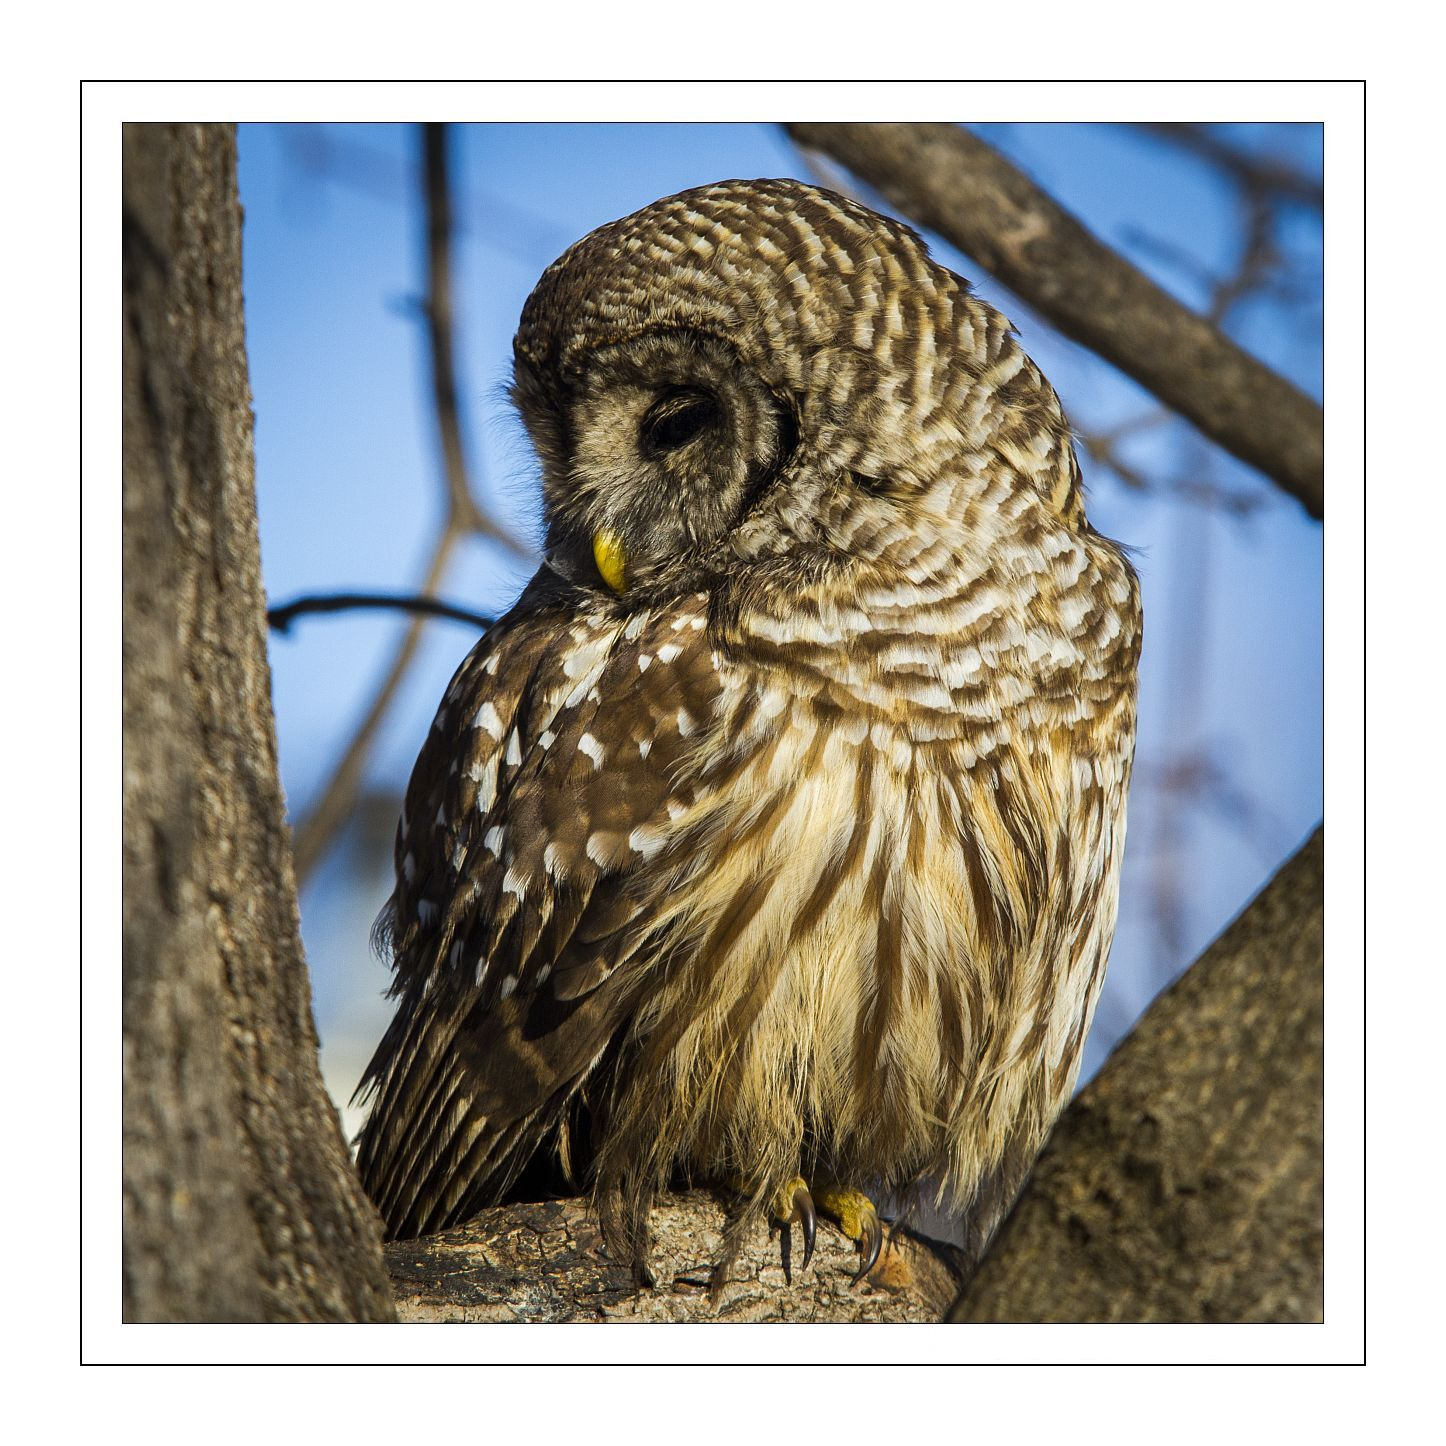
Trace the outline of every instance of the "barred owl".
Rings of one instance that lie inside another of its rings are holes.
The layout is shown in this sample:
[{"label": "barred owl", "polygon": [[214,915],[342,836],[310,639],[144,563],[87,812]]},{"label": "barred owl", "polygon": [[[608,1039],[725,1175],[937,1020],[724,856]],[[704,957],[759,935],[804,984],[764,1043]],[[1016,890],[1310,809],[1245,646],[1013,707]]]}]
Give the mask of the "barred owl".
[{"label": "barred owl", "polygon": [[497,1201],[542,1164],[594,1190],[608,1240],[645,1271],[647,1201],[678,1179],[728,1185],[744,1218],[803,1224],[809,1250],[816,1207],[841,1217],[870,1265],[881,1231],[868,1195],[930,1192],[961,1217],[975,1255],[1007,1207],[1072,1088],[1113,932],[1133,741],[1141,610],[1127,558],[1085,521],[1079,471],[1060,403],[1003,318],[931,258],[913,231],[839,196],[789,180],[729,181],[665,199],[590,234],[548,268],[525,306],[515,342],[514,396],[542,463],[546,561],[513,608],[476,646],[452,679],[413,772],[396,843],[397,887],[378,926],[394,953],[396,1014],[362,1082],[375,1101],[359,1142],[360,1173],[393,1238],[437,1231]]}]

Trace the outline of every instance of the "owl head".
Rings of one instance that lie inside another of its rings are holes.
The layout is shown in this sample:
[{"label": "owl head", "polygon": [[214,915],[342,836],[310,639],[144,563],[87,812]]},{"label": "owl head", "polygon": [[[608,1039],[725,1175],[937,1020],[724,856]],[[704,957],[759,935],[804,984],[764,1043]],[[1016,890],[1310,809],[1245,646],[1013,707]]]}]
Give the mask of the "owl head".
[{"label": "owl head", "polygon": [[930,259],[923,241],[908,228],[832,193],[789,180],[727,181],[664,199],[586,236],[547,270],[526,304],[516,340],[513,394],[541,458],[548,562],[571,580],[630,598],[700,586],[747,563],[800,557],[842,565],[921,507],[961,526],[1007,465],[1013,483],[1057,507],[1073,493],[1076,474],[1065,422],[1052,390],[1020,350],[1005,319],[970,295],[965,282]]}]

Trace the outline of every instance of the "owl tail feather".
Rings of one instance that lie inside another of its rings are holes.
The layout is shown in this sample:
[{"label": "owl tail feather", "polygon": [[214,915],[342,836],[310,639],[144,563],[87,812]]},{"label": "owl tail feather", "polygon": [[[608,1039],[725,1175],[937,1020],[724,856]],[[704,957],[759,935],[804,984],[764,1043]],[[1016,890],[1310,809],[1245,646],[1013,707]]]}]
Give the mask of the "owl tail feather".
[{"label": "owl tail feather", "polygon": [[399,1011],[365,1075],[357,1095],[375,1099],[358,1139],[357,1166],[363,1185],[382,1217],[387,1239],[409,1238],[446,1229],[509,1197],[510,1190],[540,1152],[551,1152],[579,1092],[605,1056],[617,1022],[605,999],[596,995],[565,1007],[554,1006],[546,1030],[536,1030],[536,1001],[495,1005],[484,1014],[475,1009],[449,1009],[433,995],[425,995]]}]

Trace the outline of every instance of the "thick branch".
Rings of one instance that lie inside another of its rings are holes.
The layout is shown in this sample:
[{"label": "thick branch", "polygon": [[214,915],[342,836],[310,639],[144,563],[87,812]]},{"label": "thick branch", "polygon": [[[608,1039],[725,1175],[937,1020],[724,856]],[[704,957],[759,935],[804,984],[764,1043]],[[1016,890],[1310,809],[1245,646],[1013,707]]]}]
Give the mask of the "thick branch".
[{"label": "thick branch", "polygon": [[1319,829],[1239,918],[1154,1006],[1061,1119],[1026,1189],[951,1317],[959,1321],[1306,1322],[1322,1319],[1323,845]]},{"label": "thick branch", "polygon": [[1126,372],[1224,448],[1269,476],[1318,519],[1323,509],[1323,442],[1321,409],[1309,398],[1172,297],[1096,237],[990,146],[960,127],[946,124],[798,123],[786,127],[797,143],[829,153],[921,225],[936,231],[1000,279],[1062,331]]}]

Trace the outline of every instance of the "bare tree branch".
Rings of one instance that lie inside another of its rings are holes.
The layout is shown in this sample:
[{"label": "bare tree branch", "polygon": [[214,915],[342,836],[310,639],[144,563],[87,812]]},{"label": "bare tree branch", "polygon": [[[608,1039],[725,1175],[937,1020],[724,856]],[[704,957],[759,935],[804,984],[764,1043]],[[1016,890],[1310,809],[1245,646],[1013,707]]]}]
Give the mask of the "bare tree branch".
[{"label": "bare tree branch", "polygon": [[[357,127],[336,128],[316,123],[294,123],[281,128],[280,139],[294,164],[317,182],[334,184],[383,203],[409,206],[416,191],[415,167],[385,149],[356,138]],[[507,252],[531,268],[556,256],[575,238],[567,229],[521,206],[515,205],[502,195],[477,186],[473,178],[453,177],[450,189],[455,201],[454,211],[463,217],[459,230],[465,233],[485,217],[486,243]]]},{"label": "bare tree branch", "polygon": [[1061,330],[1126,372],[1227,450],[1269,476],[1318,519],[1323,509],[1322,410],[1298,389],[1237,346],[1206,319],[1191,312],[1092,234],[995,150],[964,129],[949,124],[795,123],[786,128],[799,145],[824,150],[866,181],[918,223],[943,235],[1037,308]]},{"label": "bare tree branch", "polygon": [[1255,156],[1225,142],[1200,123],[1134,123],[1134,128],[1198,156],[1215,166],[1246,191],[1266,197],[1277,197],[1322,211],[1324,203],[1323,184],[1278,159]]},{"label": "bare tree branch", "polygon": [[[295,863],[298,880],[304,884],[353,810],[363,780],[365,768],[376,735],[418,649],[426,619],[414,616],[397,647],[369,706],[322,791],[319,802],[295,830]],[[422,595],[431,596],[439,586],[455,546],[460,542],[465,532],[449,518],[438,541],[420,589]]]},{"label": "bare tree branch", "polygon": [[[451,250],[452,216],[448,162],[448,127],[432,124],[424,127],[425,178],[428,250],[428,294],[424,308],[428,323],[434,400],[447,501],[445,520],[419,591],[427,599],[435,595],[455,547],[468,535],[491,537],[522,558],[531,556],[528,548],[477,504],[468,472],[457,395],[452,310]],[[417,653],[425,619],[415,616],[399,644],[366,712],[323,789],[317,804],[296,829],[295,853],[297,876],[304,884],[353,811],[376,734]]]},{"label": "bare tree branch", "polygon": [[493,618],[426,596],[359,592],[300,596],[288,603],[267,608],[268,626],[283,635],[287,633],[298,617],[354,610],[380,609],[401,611],[466,623],[483,630],[492,626]]},{"label": "bare tree branch", "polygon": [[1247,491],[1228,488],[1198,477],[1178,475],[1159,484],[1146,476],[1145,472],[1124,457],[1118,444],[1122,434],[1118,427],[1102,431],[1076,430],[1077,441],[1092,463],[1106,470],[1130,491],[1166,495],[1176,500],[1243,519],[1257,512],[1268,498],[1262,491]]},{"label": "bare tree branch", "polygon": [[432,363],[434,406],[444,464],[449,525],[498,541],[519,558],[530,559],[531,549],[477,505],[468,472],[462,436],[455,367],[455,343],[452,306],[452,241],[453,221],[449,169],[450,127],[432,122],[423,127],[427,213],[428,294],[425,306]]}]

